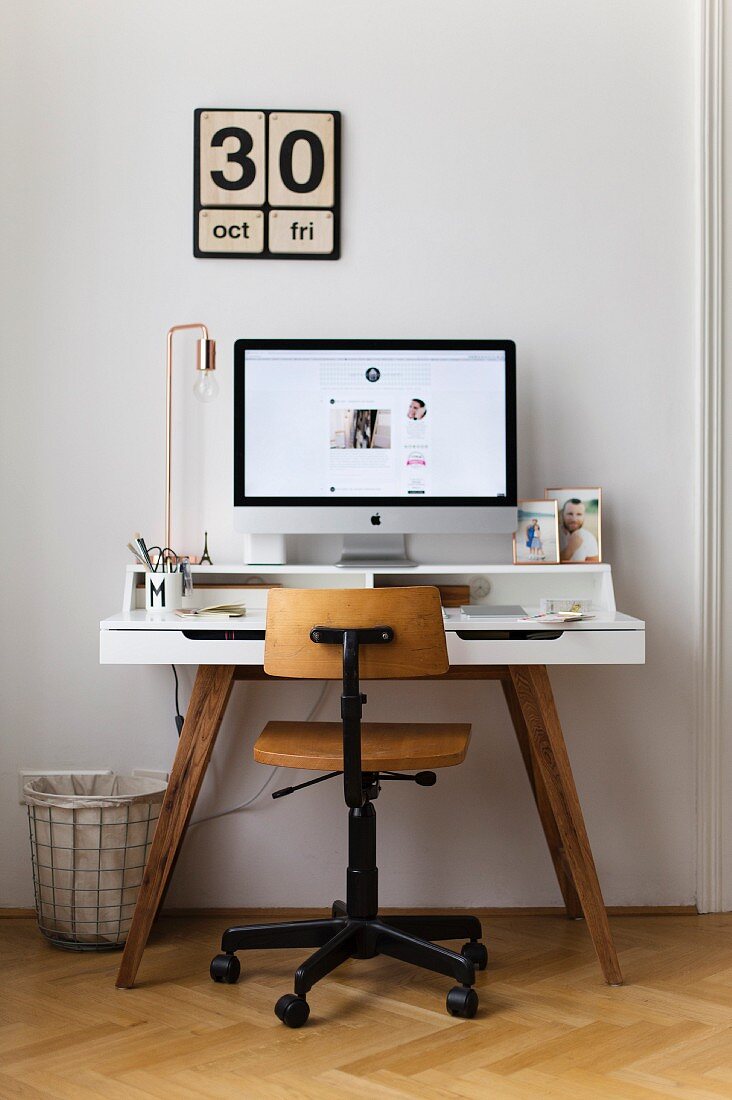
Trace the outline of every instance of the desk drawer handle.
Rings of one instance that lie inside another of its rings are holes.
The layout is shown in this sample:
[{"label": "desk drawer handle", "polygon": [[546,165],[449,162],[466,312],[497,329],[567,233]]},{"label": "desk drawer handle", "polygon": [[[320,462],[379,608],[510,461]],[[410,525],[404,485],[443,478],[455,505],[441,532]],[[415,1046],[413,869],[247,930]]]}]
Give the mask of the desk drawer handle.
[{"label": "desk drawer handle", "polygon": [[186,630],[182,631],[183,636],[189,640],[200,641],[223,640],[252,640],[263,641],[265,638],[265,630],[220,630]]},{"label": "desk drawer handle", "polygon": [[560,630],[552,631],[543,630],[539,632],[511,631],[480,631],[476,630],[464,631],[459,630],[455,632],[460,639],[469,641],[482,640],[490,640],[551,641],[559,639],[563,636],[564,631]]}]

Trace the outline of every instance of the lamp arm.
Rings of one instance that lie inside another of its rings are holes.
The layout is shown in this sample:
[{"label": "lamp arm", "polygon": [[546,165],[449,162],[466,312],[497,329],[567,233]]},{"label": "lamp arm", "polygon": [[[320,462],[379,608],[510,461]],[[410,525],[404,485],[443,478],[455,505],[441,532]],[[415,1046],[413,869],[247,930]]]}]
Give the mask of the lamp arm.
[{"label": "lamp arm", "polygon": [[208,327],[200,322],[172,326],[167,332],[166,385],[166,466],[165,489],[165,533],[163,546],[171,546],[171,486],[172,480],[171,457],[172,429],[172,364],[173,336],[177,331],[196,329],[201,330],[203,339],[209,340]]}]

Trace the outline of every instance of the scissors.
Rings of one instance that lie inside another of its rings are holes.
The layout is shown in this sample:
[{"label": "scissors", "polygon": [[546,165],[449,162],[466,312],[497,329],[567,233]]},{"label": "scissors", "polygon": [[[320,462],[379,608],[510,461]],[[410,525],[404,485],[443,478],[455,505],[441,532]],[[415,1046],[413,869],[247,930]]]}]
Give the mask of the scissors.
[{"label": "scissors", "polygon": [[177,568],[179,560],[178,556],[171,548],[167,547],[152,546],[148,548],[148,554],[152,557],[153,551],[157,550],[158,554],[153,571],[172,572]]}]

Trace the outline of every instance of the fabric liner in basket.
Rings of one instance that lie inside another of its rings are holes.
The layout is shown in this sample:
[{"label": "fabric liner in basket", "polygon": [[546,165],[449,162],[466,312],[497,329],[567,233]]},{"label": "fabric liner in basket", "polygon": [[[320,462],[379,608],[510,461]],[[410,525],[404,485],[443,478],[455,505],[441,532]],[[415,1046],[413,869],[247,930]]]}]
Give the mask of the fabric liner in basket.
[{"label": "fabric liner in basket", "polygon": [[24,793],[28,808],[38,926],[49,939],[61,945],[94,948],[121,946],[125,942],[166,785],[155,779],[112,775],[39,777],[25,785]]}]

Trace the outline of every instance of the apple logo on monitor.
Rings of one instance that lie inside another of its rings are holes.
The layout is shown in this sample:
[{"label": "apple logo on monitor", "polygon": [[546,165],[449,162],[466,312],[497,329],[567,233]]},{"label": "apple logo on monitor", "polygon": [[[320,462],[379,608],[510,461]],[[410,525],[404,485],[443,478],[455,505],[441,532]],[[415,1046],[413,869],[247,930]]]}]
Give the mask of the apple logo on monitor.
[{"label": "apple logo on monitor", "polygon": [[378,527],[381,523],[381,518],[378,512],[371,516],[371,524]]}]

